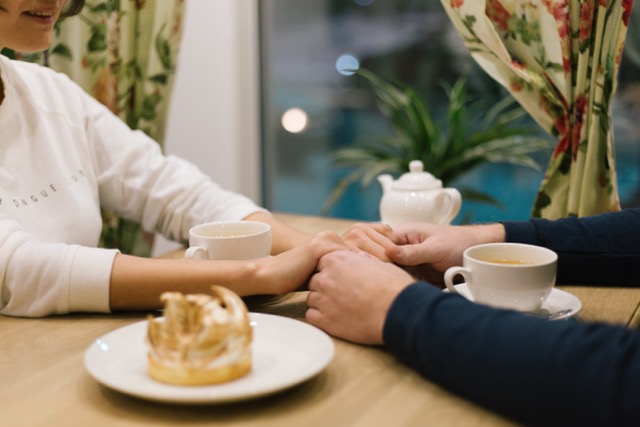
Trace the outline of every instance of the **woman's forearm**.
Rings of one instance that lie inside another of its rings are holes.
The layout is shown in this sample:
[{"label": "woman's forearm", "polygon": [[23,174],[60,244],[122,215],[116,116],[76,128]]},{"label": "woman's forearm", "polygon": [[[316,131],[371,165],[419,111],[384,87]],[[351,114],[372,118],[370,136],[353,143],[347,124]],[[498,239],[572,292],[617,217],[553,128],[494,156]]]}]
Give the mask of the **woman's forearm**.
[{"label": "woman's forearm", "polygon": [[208,293],[213,284],[226,287],[241,296],[256,295],[278,295],[294,291],[304,285],[314,271],[320,258],[325,254],[332,251],[347,248],[337,233],[323,232],[308,239],[302,244],[275,256],[249,260],[211,260],[179,259],[151,259],[119,254],[114,259],[111,275],[109,296],[111,310],[145,310],[160,307],[160,294],[169,291],[178,291],[184,293]]},{"label": "woman's forearm", "polygon": [[268,289],[257,289],[258,284],[254,278],[257,268],[257,263],[249,261],[209,261],[186,259],[151,259],[119,254],[115,258],[112,270],[110,286],[110,308],[115,311],[124,310],[129,311],[154,309],[161,306],[160,295],[167,291],[179,291],[185,293],[208,293],[211,286],[215,284],[227,287],[242,296],[258,293],[269,293]]},{"label": "woman's forearm", "polygon": [[[154,309],[161,307],[160,294],[169,291],[179,291],[185,293],[208,293],[213,284],[227,287],[241,296],[260,294],[275,294],[281,291],[277,289],[271,289],[270,284],[274,282],[268,276],[268,264],[264,262],[226,260],[222,261],[183,259],[152,259],[119,254],[115,258],[112,270],[109,293],[111,311],[129,311]],[[282,223],[269,213],[260,212],[247,216],[246,220],[260,221],[272,225],[272,254],[279,254],[307,242],[312,237]]]}]

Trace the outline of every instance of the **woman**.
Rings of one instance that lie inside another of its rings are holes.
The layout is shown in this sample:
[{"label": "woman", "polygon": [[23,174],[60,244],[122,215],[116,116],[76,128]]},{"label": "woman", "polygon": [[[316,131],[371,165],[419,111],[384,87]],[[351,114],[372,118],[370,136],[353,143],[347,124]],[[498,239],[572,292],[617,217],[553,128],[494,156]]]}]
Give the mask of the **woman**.
[{"label": "woman", "polygon": [[[339,237],[326,232],[314,238],[287,227],[245,197],[223,190],[193,166],[179,159],[161,155],[158,144],[139,131],[134,131],[63,75],[37,65],[12,60],[0,55],[0,287],[0,314],[21,316],[40,316],[73,312],[108,312],[112,310],[143,310],[160,306],[159,296],[163,291],[207,292],[212,283],[226,286],[240,294],[279,294],[294,290],[306,281],[321,255],[344,244]],[[248,219],[266,222],[272,225],[274,257],[253,261],[158,260],[124,255],[117,251],[97,248],[101,227],[100,207],[113,209],[122,217],[140,222],[146,230],[155,230],[181,242],[188,238],[188,230],[196,224],[216,220]],[[20,0],[0,0],[0,47],[23,52],[43,51],[51,45],[55,21],[61,16],[78,14],[84,1]]]}]

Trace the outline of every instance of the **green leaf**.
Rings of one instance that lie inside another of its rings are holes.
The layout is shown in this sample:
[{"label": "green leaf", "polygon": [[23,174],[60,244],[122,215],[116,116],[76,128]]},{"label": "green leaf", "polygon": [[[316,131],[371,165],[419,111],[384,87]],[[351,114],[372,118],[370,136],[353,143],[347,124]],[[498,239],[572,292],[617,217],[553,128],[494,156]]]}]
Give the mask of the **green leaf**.
[{"label": "green leaf", "polygon": [[151,120],[155,119],[156,115],[156,110],[157,104],[161,101],[162,97],[158,94],[152,94],[144,96],[139,117],[146,120]]},{"label": "green leaf", "polygon": [[148,77],[148,80],[155,83],[163,85],[166,85],[168,81],[168,75],[164,73],[160,73]]},{"label": "green leaf", "polygon": [[91,37],[87,43],[87,47],[89,52],[98,52],[103,51],[107,49],[107,29],[106,25],[102,24],[98,24],[91,27]]},{"label": "green leaf", "polygon": [[70,48],[65,44],[59,43],[54,46],[51,51],[52,54],[57,55],[63,58],[70,60],[72,59],[72,52]]},{"label": "green leaf", "polygon": [[[552,140],[540,138],[540,128],[520,126],[520,121],[528,115],[510,95],[487,109],[480,102],[468,99],[465,78],[460,78],[450,87],[443,87],[447,95],[449,102],[444,120],[435,122],[426,101],[414,88],[402,83],[394,84],[383,80],[369,70],[359,69],[354,72],[368,83],[376,97],[378,106],[394,136],[370,140],[349,147],[338,149],[331,154],[332,162],[338,166],[351,168],[351,172],[338,183],[325,202],[325,213],[342,197],[348,185],[358,182],[364,187],[369,186],[380,173],[398,175],[407,171],[409,162],[415,159],[422,160],[426,170],[442,180],[444,185],[487,162],[504,163],[540,170],[540,166],[531,155],[552,148]],[[483,203],[496,204],[496,200],[480,192],[467,191],[468,197]]]},{"label": "green leaf", "polygon": [[162,66],[165,71],[173,71],[175,67],[173,63],[171,46],[167,38],[163,36],[163,31],[167,24],[163,24],[157,34],[155,41],[155,48]]},{"label": "green leaf", "polygon": [[489,194],[488,193],[465,187],[459,188],[459,190],[463,199],[470,202],[474,202],[488,204],[498,208],[503,209],[504,205],[498,200]]}]

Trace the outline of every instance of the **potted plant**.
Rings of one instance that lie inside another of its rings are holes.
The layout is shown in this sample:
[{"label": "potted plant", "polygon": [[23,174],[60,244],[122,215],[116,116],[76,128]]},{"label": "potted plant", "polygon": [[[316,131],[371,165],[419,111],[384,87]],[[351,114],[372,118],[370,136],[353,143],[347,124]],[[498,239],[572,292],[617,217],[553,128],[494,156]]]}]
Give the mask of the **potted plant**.
[{"label": "potted plant", "polygon": [[[385,81],[369,70],[359,69],[355,73],[366,80],[372,88],[377,99],[380,110],[394,134],[333,151],[331,158],[336,166],[353,168],[348,174],[338,182],[324,203],[323,210],[325,215],[343,195],[349,185],[359,182],[362,187],[368,186],[379,175],[385,173],[396,175],[407,172],[410,160],[422,160],[425,170],[441,180],[444,187],[485,162],[508,163],[541,170],[541,167],[531,154],[550,149],[553,141],[540,137],[540,130],[531,125],[521,125],[522,120],[527,114],[509,94],[488,109],[483,109],[479,103],[472,103],[467,98],[466,80],[460,77],[452,87],[445,87],[449,102],[445,117],[440,121],[435,121],[424,98],[412,87],[403,83],[395,84]],[[498,201],[488,193],[470,188],[458,188],[464,200],[500,205]]]}]

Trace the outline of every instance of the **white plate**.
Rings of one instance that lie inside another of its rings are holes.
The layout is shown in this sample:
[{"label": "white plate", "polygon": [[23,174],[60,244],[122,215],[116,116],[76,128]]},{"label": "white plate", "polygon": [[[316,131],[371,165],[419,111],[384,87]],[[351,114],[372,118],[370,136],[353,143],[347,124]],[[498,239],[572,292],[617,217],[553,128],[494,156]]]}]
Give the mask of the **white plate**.
[{"label": "white plate", "polygon": [[[553,320],[557,320],[566,319],[573,316],[580,311],[582,305],[580,300],[574,295],[554,287],[539,311],[534,313],[528,313]],[[466,284],[466,283],[455,285],[455,287],[458,293],[473,302],[473,300]],[[444,291],[449,292],[446,288]]]},{"label": "white plate", "polygon": [[301,321],[273,315],[249,313],[253,329],[253,366],[248,375],[227,383],[204,386],[181,386],[164,384],[151,379],[147,373],[147,349],[145,340],[147,329],[147,321],[139,322],[113,331],[99,338],[86,350],[84,360],[86,369],[100,383],[115,390],[144,399],[163,402],[197,404],[234,402],[268,395],[296,385],[316,375],[326,368],[334,356],[335,347],[331,338],[322,331]]}]

